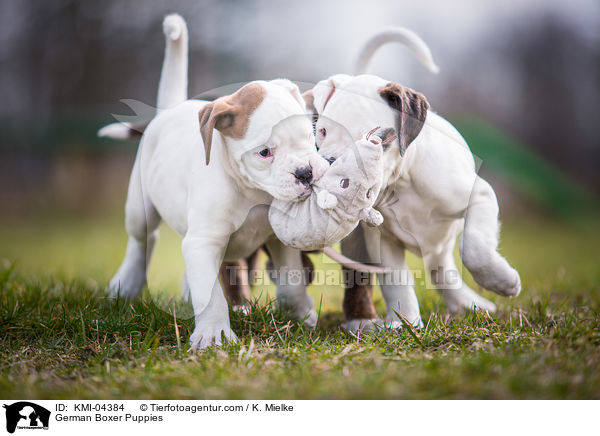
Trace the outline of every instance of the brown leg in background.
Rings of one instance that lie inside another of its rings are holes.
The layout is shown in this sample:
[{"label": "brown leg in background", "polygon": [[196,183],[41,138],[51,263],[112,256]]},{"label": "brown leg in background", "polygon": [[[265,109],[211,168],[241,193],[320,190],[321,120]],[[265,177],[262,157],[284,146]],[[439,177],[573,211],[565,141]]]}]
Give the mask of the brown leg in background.
[{"label": "brown leg in background", "polygon": [[259,262],[260,254],[263,250],[263,248],[259,248],[252,254],[246,258],[246,261],[248,269],[248,274],[249,278],[248,279],[251,286],[254,283],[259,272]]},{"label": "brown leg in background", "polygon": [[308,256],[305,252],[302,252],[301,255],[305,276],[305,280],[306,286],[310,285],[312,282],[314,278],[314,266],[312,262]]},{"label": "brown leg in background", "polygon": [[[343,268],[343,276],[345,289],[344,293],[343,308],[346,321],[343,326],[347,331],[368,330],[374,330],[376,321],[380,321],[373,304],[373,286],[375,279],[374,275],[369,273],[359,272],[351,269]],[[372,262],[368,255],[365,240],[365,230],[359,225],[352,233],[341,242],[341,250],[343,254],[356,261],[366,263]]]},{"label": "brown leg in background", "polygon": [[220,275],[223,288],[226,298],[232,306],[243,306],[250,298],[250,291],[248,271],[248,265],[245,259],[239,259],[239,260],[232,262],[223,261],[220,270]]},{"label": "brown leg in background", "polygon": [[372,320],[378,318],[373,303],[373,288],[372,281],[374,278],[368,273],[360,272],[345,268],[343,268],[343,273],[345,289],[344,293],[343,308],[346,320],[349,321]]}]

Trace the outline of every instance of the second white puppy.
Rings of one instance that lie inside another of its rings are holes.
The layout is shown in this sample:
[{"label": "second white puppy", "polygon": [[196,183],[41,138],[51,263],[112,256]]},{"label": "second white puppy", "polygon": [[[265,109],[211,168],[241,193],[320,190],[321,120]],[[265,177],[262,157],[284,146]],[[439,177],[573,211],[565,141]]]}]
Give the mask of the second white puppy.
[{"label": "second white puppy", "polygon": [[[375,205],[385,218],[384,224],[375,232],[364,226],[365,242],[355,241],[354,246],[364,245],[372,261],[400,271],[399,277],[407,278],[411,276],[405,261],[405,248],[422,257],[433,283],[443,296],[451,312],[474,307],[492,311],[495,306],[468,287],[461,279],[453,258],[453,250],[457,236],[461,233],[460,249],[463,262],[477,283],[487,289],[504,296],[517,296],[521,289],[520,275],[497,251],[499,233],[497,200],[492,187],[477,174],[474,159],[465,140],[449,122],[429,109],[429,103],[423,95],[408,88],[372,75],[351,76],[339,74],[318,83],[312,90],[314,110],[319,116],[316,128],[320,153],[330,161],[346,152],[349,137],[353,139],[359,138],[363,130],[374,124],[396,126],[399,138],[384,155],[384,181],[379,198]],[[422,325],[418,302],[411,280],[397,280],[390,274],[383,274],[378,277],[386,301],[388,325],[401,325],[397,312],[416,326]],[[347,327],[368,326],[370,319],[349,319]],[[360,254],[345,250],[342,242],[343,253],[356,259]],[[375,35],[374,39],[380,45],[385,39]],[[358,65],[368,65],[368,60],[362,60]],[[362,51],[370,56],[374,49]]]}]

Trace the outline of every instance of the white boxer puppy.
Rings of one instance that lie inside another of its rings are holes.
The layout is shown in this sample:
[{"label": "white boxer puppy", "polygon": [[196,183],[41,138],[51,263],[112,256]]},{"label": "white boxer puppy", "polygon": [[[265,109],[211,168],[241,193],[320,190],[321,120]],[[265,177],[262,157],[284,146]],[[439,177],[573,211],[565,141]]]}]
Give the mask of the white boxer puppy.
[{"label": "white boxer puppy", "polygon": [[[429,104],[423,95],[402,86],[372,75],[336,75],[318,83],[306,97],[313,100],[313,109],[319,116],[316,127],[317,143],[321,155],[331,161],[344,153],[349,141],[358,139],[371,125],[395,125],[399,136],[384,155],[384,183],[375,206],[384,216],[384,224],[377,229],[362,226],[368,257],[385,267],[400,270],[401,274],[379,274],[379,281],[387,307],[387,324],[393,326],[400,325],[396,311],[417,327],[422,325],[418,302],[405,260],[405,248],[422,257],[433,283],[442,294],[451,313],[473,307],[494,311],[495,305],[471,290],[461,279],[452,256],[456,238],[461,232],[460,251],[463,262],[478,284],[501,295],[516,296],[522,290],[519,275],[497,251],[499,232],[497,199],[491,186],[477,175],[473,156],[463,138],[449,122],[429,109]],[[348,327],[368,326],[373,320],[349,320]],[[344,252],[348,257],[357,258],[361,253]],[[369,63],[363,59],[358,64],[365,66]],[[351,234],[348,238],[361,237]],[[369,56],[375,51],[367,50]]]},{"label": "white boxer puppy", "polygon": [[[210,102],[195,100],[182,101],[187,98],[187,27],[183,18],[175,14],[166,17],[163,24],[166,41],[165,58],[158,95],[158,115],[145,128],[132,171],[126,205],[126,227],[129,237],[125,258],[109,285],[111,294],[134,299],[146,284],[146,270],[158,234],[157,227],[162,219],[184,237],[182,247],[186,268],[184,287],[191,296],[196,322],[190,341],[193,348],[203,348],[213,343],[220,344],[222,332],[229,341],[237,338],[230,328],[227,304],[218,279],[219,267],[223,259],[235,259],[248,256],[266,242],[276,268],[303,268],[299,251],[284,246],[273,238],[267,218],[267,208],[273,198],[290,201],[300,200],[311,194],[312,186],[329,166],[316,152],[312,124],[297,86],[287,80],[259,81],[249,83],[233,94]],[[283,280],[276,292],[282,305],[289,306],[297,318],[308,317],[305,324],[314,325],[316,318],[312,300],[306,293],[304,286],[288,284]],[[129,137],[134,128],[128,123],[106,126],[98,133],[102,136]]]},{"label": "white boxer puppy", "polygon": [[162,218],[183,237],[182,249],[186,266],[186,274],[195,316],[195,328],[190,340],[193,347],[205,347],[214,342],[220,344],[222,332],[230,341],[237,338],[230,328],[227,304],[217,276],[222,259],[235,259],[249,255],[265,242],[272,231],[260,210],[274,198],[293,201],[310,195],[312,183],[320,178],[329,165],[315,150],[312,126],[297,87],[287,80],[276,80],[270,82],[258,81],[249,83],[233,94],[211,102],[190,100],[160,112],[148,125],[142,138],[131,176],[126,205],[126,228],[130,238],[123,263],[110,283],[112,293],[134,298],[145,285],[147,264],[155,241],[157,228]]}]

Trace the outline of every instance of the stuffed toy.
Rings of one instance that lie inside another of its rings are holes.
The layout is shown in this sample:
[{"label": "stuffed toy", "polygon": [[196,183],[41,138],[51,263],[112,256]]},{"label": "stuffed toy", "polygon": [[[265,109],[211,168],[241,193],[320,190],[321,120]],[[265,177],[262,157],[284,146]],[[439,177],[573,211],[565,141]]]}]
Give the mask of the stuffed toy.
[{"label": "stuffed toy", "polygon": [[335,160],[326,172],[313,186],[313,193],[304,201],[296,202],[273,200],[269,210],[269,221],[276,235],[281,242],[291,247],[303,250],[315,250],[330,246],[340,241],[352,231],[361,220],[372,226],[377,226],[383,223],[383,217],[373,206],[378,196],[382,181],[383,167],[382,157],[384,146],[396,138],[394,129],[390,128],[383,129],[378,127],[369,132],[350,149]]}]

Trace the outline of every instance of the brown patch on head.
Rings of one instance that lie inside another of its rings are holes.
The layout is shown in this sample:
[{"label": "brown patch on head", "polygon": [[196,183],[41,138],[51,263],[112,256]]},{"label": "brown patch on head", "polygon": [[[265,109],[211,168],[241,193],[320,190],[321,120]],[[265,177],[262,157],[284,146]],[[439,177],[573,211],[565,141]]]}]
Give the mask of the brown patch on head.
[{"label": "brown patch on head", "polygon": [[250,117],[264,99],[266,91],[262,86],[257,83],[249,83],[231,95],[219,98],[203,107],[199,112],[200,129],[205,148],[206,164],[209,164],[213,130],[216,129],[225,136],[235,139],[240,139],[244,137],[248,129]]},{"label": "brown patch on head", "polygon": [[390,107],[396,111],[396,122],[399,138],[401,155],[403,155],[407,148],[418,135],[422,128],[430,106],[424,95],[413,90],[394,83],[388,83],[386,86],[378,89],[378,93],[386,102]]}]

